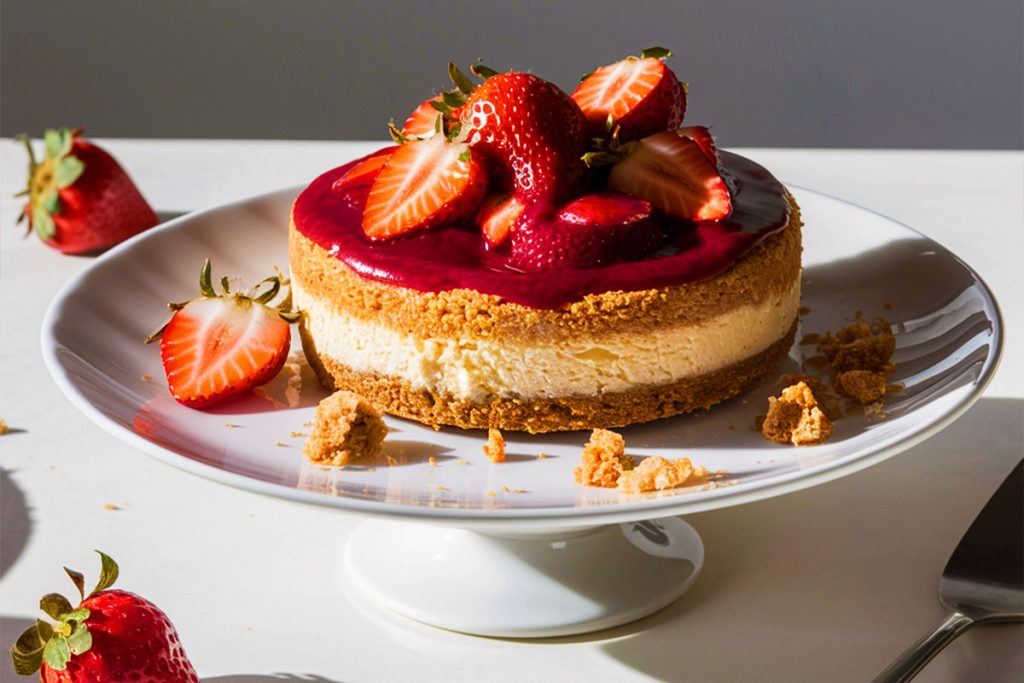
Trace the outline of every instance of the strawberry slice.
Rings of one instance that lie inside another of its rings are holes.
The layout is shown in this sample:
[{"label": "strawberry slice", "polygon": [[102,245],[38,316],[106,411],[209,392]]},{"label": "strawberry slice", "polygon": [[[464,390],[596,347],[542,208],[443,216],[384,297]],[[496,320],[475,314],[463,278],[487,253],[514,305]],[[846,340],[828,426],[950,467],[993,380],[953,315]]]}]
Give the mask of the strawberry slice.
[{"label": "strawberry slice", "polygon": [[284,303],[275,308],[267,305],[281,290],[280,277],[267,278],[247,293],[230,293],[227,277],[221,280],[223,294],[217,294],[212,285],[210,263],[207,259],[200,276],[201,297],[181,304],[169,304],[174,313],[168,323],[148,339],[147,343],[159,338],[162,361],[170,390],[176,401],[193,408],[205,408],[266,383],[275,377],[285,362],[290,344],[290,323],[298,320],[299,313],[290,311],[290,296],[284,297]]},{"label": "strawberry slice", "polygon": [[514,195],[495,194],[485,199],[476,217],[476,223],[481,229],[487,244],[493,248],[501,245],[507,238],[516,222],[526,207],[522,201]]},{"label": "strawberry slice", "polygon": [[675,130],[676,134],[686,138],[692,139],[700,148],[705,155],[716,167],[720,167],[720,159],[715,141],[708,128],[701,126],[689,126],[681,128]]},{"label": "strawberry slice", "polygon": [[406,137],[416,138],[433,136],[437,132],[436,127],[437,118],[441,113],[432,103],[442,103],[442,96],[438,95],[424,101],[409,116],[401,128],[401,134]]},{"label": "strawberry slice", "polygon": [[594,137],[607,137],[616,125],[620,127],[618,138],[623,141],[638,139],[660,131],[677,128],[682,123],[686,108],[686,89],[663,60],[672,54],[664,48],[648,48],[638,57],[632,56],[613,64],[601,67],[585,77],[572,95],[586,116],[590,133]]},{"label": "strawberry slice", "polygon": [[449,142],[442,134],[422,140],[410,140],[395,149],[375,179],[369,193],[363,215],[362,229],[368,238],[375,240],[389,239],[417,230],[424,229],[472,217],[486,194],[488,175],[481,155],[474,153],[466,143]]},{"label": "strawberry slice", "polygon": [[624,146],[629,151],[625,158],[612,166],[609,176],[608,187],[648,201],[665,214],[687,220],[718,220],[728,216],[732,208],[730,193],[725,179],[695,140],[672,131],[663,131]]},{"label": "strawberry slice", "polygon": [[332,184],[332,192],[344,192],[357,187],[371,184],[376,174],[385,164],[397,146],[388,146],[365,157],[353,166]]}]

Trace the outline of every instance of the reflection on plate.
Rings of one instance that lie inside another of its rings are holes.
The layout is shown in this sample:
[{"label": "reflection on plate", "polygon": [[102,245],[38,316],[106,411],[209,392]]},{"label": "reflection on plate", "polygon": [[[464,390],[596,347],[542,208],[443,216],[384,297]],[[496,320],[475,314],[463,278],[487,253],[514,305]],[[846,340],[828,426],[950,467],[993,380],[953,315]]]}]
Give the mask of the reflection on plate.
[{"label": "reflection on plate", "polygon": [[[790,448],[767,443],[754,429],[755,419],[777,388],[775,377],[710,411],[622,429],[630,454],[687,457],[711,470],[728,472],[707,487],[623,498],[614,491],[584,488],[573,483],[572,471],[587,435],[579,432],[536,436],[507,433],[509,458],[494,465],[482,455],[483,433],[453,429],[437,431],[403,419],[388,418],[393,431],[378,462],[334,470],[307,464],[301,453],[306,426],[322,393],[298,349],[283,373],[262,391],[204,413],[176,405],[165,388],[158,350],[140,343],[161,321],[166,302],[192,296],[196,266],[209,256],[217,271],[255,281],[272,266],[287,264],[286,232],[292,189],[183,217],[135,238],[98,259],[63,289],[49,310],[43,329],[43,351],[54,378],[72,401],[103,428],[156,458],[208,478],[265,494],[356,511],[454,522],[460,525],[535,524],[587,525],[663,516],[727,506],[789,492],[854,472],[922,440],[953,420],[977,398],[993,372],[1001,347],[1002,328],[997,308],[986,286],[954,255],[910,229],[861,208],[810,191],[795,190],[805,223],[803,330],[818,332],[840,328],[858,312],[891,320],[897,340],[895,381],[905,388],[887,398],[885,419],[858,414],[838,420],[833,438],[820,447]],[[778,374],[798,371],[803,356],[814,348],[796,345]]]}]

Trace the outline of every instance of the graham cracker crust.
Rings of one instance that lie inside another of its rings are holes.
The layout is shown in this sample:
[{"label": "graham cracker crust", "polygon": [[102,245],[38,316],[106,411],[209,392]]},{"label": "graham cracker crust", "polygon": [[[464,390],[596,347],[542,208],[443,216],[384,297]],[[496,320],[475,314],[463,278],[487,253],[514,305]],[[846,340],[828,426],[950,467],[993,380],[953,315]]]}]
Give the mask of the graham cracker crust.
[{"label": "graham cracker crust", "polygon": [[468,429],[496,429],[534,433],[620,427],[669,417],[709,407],[738,394],[775,369],[787,355],[795,336],[798,323],[795,319],[789,332],[765,350],[733,365],[705,375],[670,384],[645,387],[620,393],[536,400],[496,397],[483,404],[456,398],[446,393],[414,388],[406,381],[395,377],[357,371],[333,358],[320,355],[304,323],[300,325],[300,334],[305,354],[323,386],[331,390],[343,389],[359,393],[384,412],[418,421],[433,427],[452,426]]}]

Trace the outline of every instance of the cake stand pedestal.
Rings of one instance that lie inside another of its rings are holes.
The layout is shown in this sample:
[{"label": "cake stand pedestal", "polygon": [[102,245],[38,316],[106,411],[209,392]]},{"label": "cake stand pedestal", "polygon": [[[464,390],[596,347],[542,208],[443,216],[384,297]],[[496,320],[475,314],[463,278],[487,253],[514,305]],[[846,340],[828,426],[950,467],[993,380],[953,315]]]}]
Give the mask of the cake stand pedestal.
[{"label": "cake stand pedestal", "polygon": [[437,627],[475,635],[515,638],[553,637],[592,632],[636,620],[667,606],[685,592],[698,576],[704,560],[704,547],[697,532],[685,521],[669,518],[581,529],[507,530],[502,527],[477,531],[412,522],[367,521],[354,531],[343,552],[345,576],[360,593],[404,616]]}]

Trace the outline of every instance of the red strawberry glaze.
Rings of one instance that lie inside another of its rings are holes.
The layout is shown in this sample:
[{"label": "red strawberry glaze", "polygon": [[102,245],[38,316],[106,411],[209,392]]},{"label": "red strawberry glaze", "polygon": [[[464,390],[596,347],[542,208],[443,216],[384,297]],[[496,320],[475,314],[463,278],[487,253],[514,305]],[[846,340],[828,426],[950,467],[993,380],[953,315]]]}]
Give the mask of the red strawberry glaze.
[{"label": "red strawberry glaze", "polygon": [[722,168],[737,181],[731,217],[719,221],[683,222],[670,226],[667,247],[646,259],[594,268],[560,268],[524,274],[508,266],[508,254],[504,249],[488,250],[478,228],[470,222],[465,225],[450,225],[391,241],[370,242],[361,231],[361,214],[368,187],[355,187],[344,193],[332,193],[332,184],[356,162],[325,172],[300,194],[293,207],[293,220],[299,232],[325,249],[363,277],[417,290],[434,292],[462,288],[496,295],[512,302],[539,309],[554,309],[588,295],[616,290],[631,291],[683,284],[710,278],[726,270],[760,241],[785,227],[790,217],[785,188],[765,168],[737,154],[721,151]]}]

